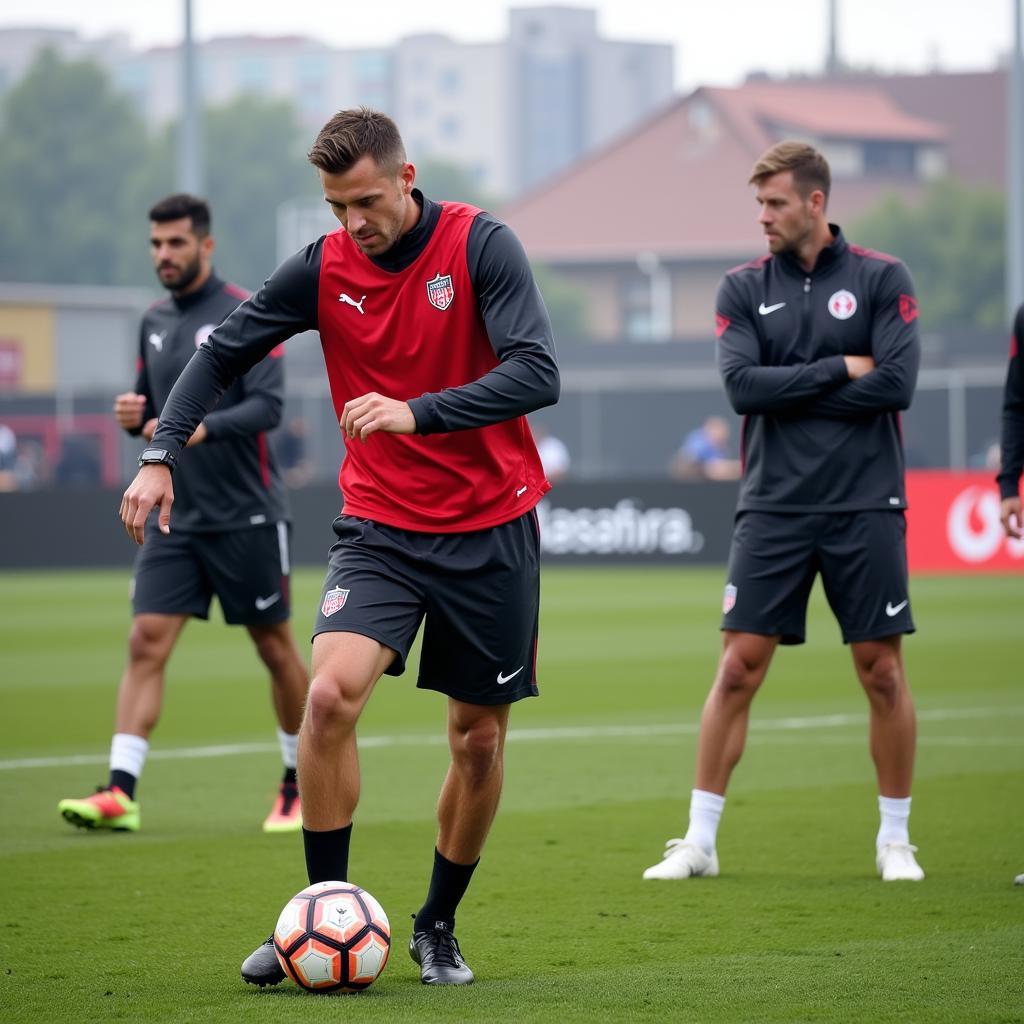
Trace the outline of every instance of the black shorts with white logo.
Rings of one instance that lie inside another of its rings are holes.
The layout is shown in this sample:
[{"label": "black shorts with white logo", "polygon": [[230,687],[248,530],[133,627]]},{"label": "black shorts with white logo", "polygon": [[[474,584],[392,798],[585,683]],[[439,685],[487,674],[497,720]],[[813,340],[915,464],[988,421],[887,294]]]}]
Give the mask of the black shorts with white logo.
[{"label": "black shorts with white logo", "polygon": [[845,644],[915,632],[909,601],[904,512],[879,510],[842,513],[785,514],[750,511],[739,513],[735,524],[723,605],[722,629],[778,637],[784,645],[804,643],[807,601],[816,575],[820,572],[827,600],[840,626]]},{"label": "black shorts with white logo", "polygon": [[483,705],[507,704],[537,694],[536,665],[539,607],[539,533],[536,514],[532,511],[514,520],[488,529],[462,533],[424,533],[405,530],[342,514],[332,525],[338,540],[332,547],[313,636],[327,632],[350,632],[369,636],[397,653],[386,674],[401,675],[421,622],[425,622],[417,687],[439,691],[459,701]]},{"label": "black shorts with white logo", "polygon": [[289,575],[289,526],[286,522],[230,531],[206,532],[174,531],[167,535],[160,533],[154,516],[146,526],[145,540],[136,557],[132,582],[132,604],[134,614],[154,614],[185,615],[207,620],[212,596],[218,597],[226,623],[251,626],[276,624],[290,618]]}]

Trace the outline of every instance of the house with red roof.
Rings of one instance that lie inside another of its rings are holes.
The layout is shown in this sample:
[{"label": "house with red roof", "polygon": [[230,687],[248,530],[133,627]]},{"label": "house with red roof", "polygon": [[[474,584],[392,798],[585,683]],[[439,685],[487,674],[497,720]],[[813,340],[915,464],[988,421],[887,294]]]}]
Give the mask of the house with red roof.
[{"label": "house with red roof", "polygon": [[532,259],[547,266],[585,293],[588,332],[595,340],[679,341],[707,339],[711,334],[715,292],[724,271],[765,251],[753,188],[747,184],[752,166],[764,151],[780,139],[797,138],[817,146],[828,158],[834,175],[829,217],[840,225],[866,211],[890,192],[914,199],[930,181],[947,173],[951,129],[939,119],[909,110],[875,80],[750,81],[738,88],[700,88],[671,104],[630,133],[520,198],[499,212],[520,237]]}]

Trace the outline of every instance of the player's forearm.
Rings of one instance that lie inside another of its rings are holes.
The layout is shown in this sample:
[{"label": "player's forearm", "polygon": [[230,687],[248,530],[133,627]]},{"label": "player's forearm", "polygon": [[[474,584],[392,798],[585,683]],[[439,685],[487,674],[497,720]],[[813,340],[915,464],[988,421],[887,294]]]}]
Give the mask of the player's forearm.
[{"label": "player's forearm", "polygon": [[172,389],[161,412],[158,426],[151,443],[153,447],[162,448],[177,456],[186,444],[198,425],[215,406],[236,375],[224,359],[215,354],[211,346],[205,344],[193,356]]},{"label": "player's forearm", "polygon": [[256,393],[248,396],[237,404],[225,409],[216,409],[207,415],[203,420],[207,433],[204,443],[208,443],[239,438],[273,430],[280,424],[283,412],[283,399],[281,395],[272,393]]},{"label": "player's forearm", "polygon": [[808,400],[833,389],[849,379],[843,357],[839,355],[796,366],[767,367],[747,364],[730,366],[727,361],[722,364],[722,375],[727,396],[734,410],[741,415],[774,414],[795,410]]},{"label": "player's forearm", "polygon": [[539,346],[536,351],[505,360],[478,380],[462,386],[424,395],[409,401],[417,426],[417,432],[423,434],[455,431],[483,427],[524,415],[557,402],[560,389],[559,371],[553,355]]},{"label": "player's forearm", "polygon": [[911,404],[916,384],[916,364],[912,366],[891,363],[879,366],[863,377],[848,382],[827,394],[819,396],[801,406],[799,412],[804,415],[843,419],[856,419],[907,410]]}]

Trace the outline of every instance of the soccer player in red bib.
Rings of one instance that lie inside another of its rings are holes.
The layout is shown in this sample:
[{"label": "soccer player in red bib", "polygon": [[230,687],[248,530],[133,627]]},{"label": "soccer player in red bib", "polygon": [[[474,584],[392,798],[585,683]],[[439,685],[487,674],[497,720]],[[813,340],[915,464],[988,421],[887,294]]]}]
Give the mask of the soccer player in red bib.
[{"label": "soccer player in red bib", "polygon": [[[525,415],[557,401],[559,386],[550,323],[523,249],[507,225],[465,204],[433,202],[419,192],[396,125],[386,115],[364,108],[339,112],[322,128],[310,152],[326,200],[342,226],[289,259],[209,337],[175,385],[139,472],[123,497],[121,519],[139,544],[149,512],[159,507],[159,529],[170,529],[173,463],[195,427],[226,387],[289,336],[312,329],[320,333],[331,392],[346,447],[338,481],[344,496],[314,630],[310,692],[300,735],[298,769],[308,881],[347,880],[350,837],[360,784],[355,725],[380,676],[400,675],[420,624],[425,622],[418,686],[446,694],[451,760],[438,801],[439,828],[427,898],[415,918],[409,950],[426,984],[466,984],[473,980],[454,935],[456,909],[467,888],[497,808],[503,777],[503,748],[511,703],[538,693],[535,673],[539,602],[539,539],[535,506],[549,489]],[[242,964],[243,980],[261,987],[284,979],[269,939]]]}]

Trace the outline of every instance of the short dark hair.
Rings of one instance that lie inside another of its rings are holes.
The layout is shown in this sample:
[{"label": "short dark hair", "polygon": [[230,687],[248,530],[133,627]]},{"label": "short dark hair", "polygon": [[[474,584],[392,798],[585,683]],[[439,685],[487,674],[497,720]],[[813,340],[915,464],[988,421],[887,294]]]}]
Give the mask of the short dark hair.
[{"label": "short dark hair", "polygon": [[827,201],[830,190],[831,180],[829,164],[823,155],[814,147],[802,142],[787,140],[774,145],[760,157],[754,167],[748,183],[757,185],[767,178],[786,171],[792,172],[794,185],[805,199],[815,189],[822,190]]},{"label": "short dark hair", "polygon": [[320,130],[308,155],[309,161],[317,168],[329,173],[344,173],[364,156],[370,156],[383,171],[397,170],[406,160],[406,151],[398,128],[394,121],[384,113],[364,106],[339,111]]},{"label": "short dark hair", "polygon": [[193,230],[197,236],[204,237],[210,233],[212,218],[208,203],[202,198],[186,193],[176,193],[163,198],[153,205],[149,211],[149,218],[151,222],[162,223],[187,218],[191,219]]}]

